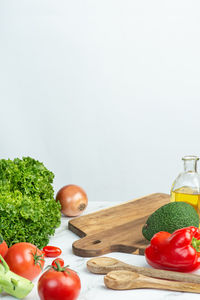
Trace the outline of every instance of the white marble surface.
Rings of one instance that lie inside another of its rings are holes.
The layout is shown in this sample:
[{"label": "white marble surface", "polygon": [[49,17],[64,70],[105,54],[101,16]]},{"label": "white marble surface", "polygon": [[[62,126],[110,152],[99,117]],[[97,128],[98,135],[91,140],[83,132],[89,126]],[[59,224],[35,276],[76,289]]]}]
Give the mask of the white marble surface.
[{"label": "white marble surface", "polygon": [[[164,299],[174,300],[178,298],[183,300],[192,299],[199,299],[199,295],[197,294],[159,290],[149,289],[144,289],[120,291],[116,291],[108,289],[104,286],[103,279],[103,275],[91,274],[86,267],[86,263],[89,258],[84,258],[76,256],[72,253],[72,243],[79,238],[72,232],[68,230],[68,222],[71,218],[63,217],[62,218],[61,226],[56,231],[55,235],[50,240],[49,245],[54,245],[59,247],[63,250],[61,256],[64,260],[66,265],[69,264],[71,268],[78,272],[80,277],[82,286],[80,295],[78,299],[81,300],[103,300],[130,299],[139,300],[148,297],[155,300],[166,300]],[[130,264],[147,267],[148,266],[145,260],[144,256],[135,255],[116,252],[104,255],[116,258]],[[84,214],[85,214],[115,205],[120,204],[116,202],[90,202]],[[38,277],[34,282],[35,286],[31,293],[24,299],[27,300],[40,300],[37,291],[37,285]],[[7,295],[0,295],[0,298],[4,300],[16,299]],[[50,265],[53,259],[49,258],[46,258],[45,266]],[[200,274],[200,271],[196,271],[195,274]]]}]

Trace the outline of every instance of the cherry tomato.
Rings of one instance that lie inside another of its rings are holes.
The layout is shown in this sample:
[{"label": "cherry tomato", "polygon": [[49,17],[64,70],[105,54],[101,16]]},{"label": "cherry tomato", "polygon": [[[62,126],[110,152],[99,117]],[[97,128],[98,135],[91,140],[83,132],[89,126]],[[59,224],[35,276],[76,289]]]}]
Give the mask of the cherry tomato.
[{"label": "cherry tomato", "polygon": [[4,241],[2,236],[0,234],[0,254],[3,258],[7,253],[8,249],[7,243]]},{"label": "cherry tomato", "polygon": [[54,261],[53,259],[52,266],[57,267],[58,262],[60,266],[60,267],[64,267],[64,260],[61,258],[56,258]]},{"label": "cherry tomato", "polygon": [[51,246],[45,246],[43,249],[44,252],[46,257],[55,257],[59,256],[62,252],[60,248],[59,247]]},{"label": "cherry tomato", "polygon": [[40,250],[34,245],[30,243],[22,242],[21,243],[17,243],[10,247],[5,257],[4,258],[10,268],[10,270],[17,274],[30,280],[32,280],[38,276],[41,272],[43,268],[44,264],[44,256],[41,250]]},{"label": "cherry tomato", "polygon": [[61,267],[52,267],[44,273],[43,274],[40,278],[38,282],[38,290],[39,296],[41,300],[76,300],[78,297],[80,292],[81,286],[81,282],[79,277],[76,272],[66,267],[61,268]]}]

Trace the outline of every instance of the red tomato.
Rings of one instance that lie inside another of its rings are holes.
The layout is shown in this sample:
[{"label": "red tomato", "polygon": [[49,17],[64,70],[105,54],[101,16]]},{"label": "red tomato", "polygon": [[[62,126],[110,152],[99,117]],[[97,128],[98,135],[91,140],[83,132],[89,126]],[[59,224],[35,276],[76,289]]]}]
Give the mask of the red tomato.
[{"label": "red tomato", "polygon": [[1,235],[0,236],[0,254],[4,259],[4,257],[7,253],[8,249],[8,247],[6,243],[3,239]]},{"label": "red tomato", "polygon": [[62,252],[60,248],[59,247],[51,246],[45,246],[42,251],[44,252],[46,257],[55,257],[59,256]]},{"label": "red tomato", "polygon": [[57,269],[53,268],[52,268],[46,271],[40,278],[38,282],[38,290],[39,296],[41,300],[76,300],[78,297],[80,292],[81,286],[80,278],[79,277],[76,272],[66,267]]},{"label": "red tomato", "polygon": [[60,267],[64,267],[64,260],[61,258],[55,258],[57,259],[53,260],[52,265],[53,266],[57,268],[56,262],[58,264],[59,262]]},{"label": "red tomato", "polygon": [[21,243],[17,243],[10,247],[5,257],[4,258],[10,268],[10,270],[17,274],[30,280],[32,280],[38,276],[41,272],[43,268],[44,264],[44,255],[41,250],[40,250],[34,245],[30,243],[22,242]]}]

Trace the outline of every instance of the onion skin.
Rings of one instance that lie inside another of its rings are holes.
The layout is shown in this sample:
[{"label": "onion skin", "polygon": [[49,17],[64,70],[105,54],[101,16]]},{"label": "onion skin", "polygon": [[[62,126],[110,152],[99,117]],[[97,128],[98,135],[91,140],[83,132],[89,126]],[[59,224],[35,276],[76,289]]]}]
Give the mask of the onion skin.
[{"label": "onion skin", "polygon": [[72,184],[63,187],[59,190],[56,196],[56,201],[59,201],[61,205],[61,212],[66,216],[72,217],[80,215],[86,208],[88,204],[88,200],[86,192],[80,187],[76,185]]}]

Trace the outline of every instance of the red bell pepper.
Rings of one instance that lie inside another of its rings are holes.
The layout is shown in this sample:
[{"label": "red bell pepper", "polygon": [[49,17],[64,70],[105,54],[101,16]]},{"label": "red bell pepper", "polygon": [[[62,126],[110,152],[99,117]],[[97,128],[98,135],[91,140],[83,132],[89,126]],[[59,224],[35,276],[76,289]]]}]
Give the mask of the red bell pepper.
[{"label": "red bell pepper", "polygon": [[145,250],[145,257],[149,265],[155,268],[162,269],[177,271],[182,272],[189,272],[194,270],[200,267],[200,229],[193,226],[182,228],[177,230],[171,234],[167,232],[162,231],[155,234],[152,238],[149,246]]}]

